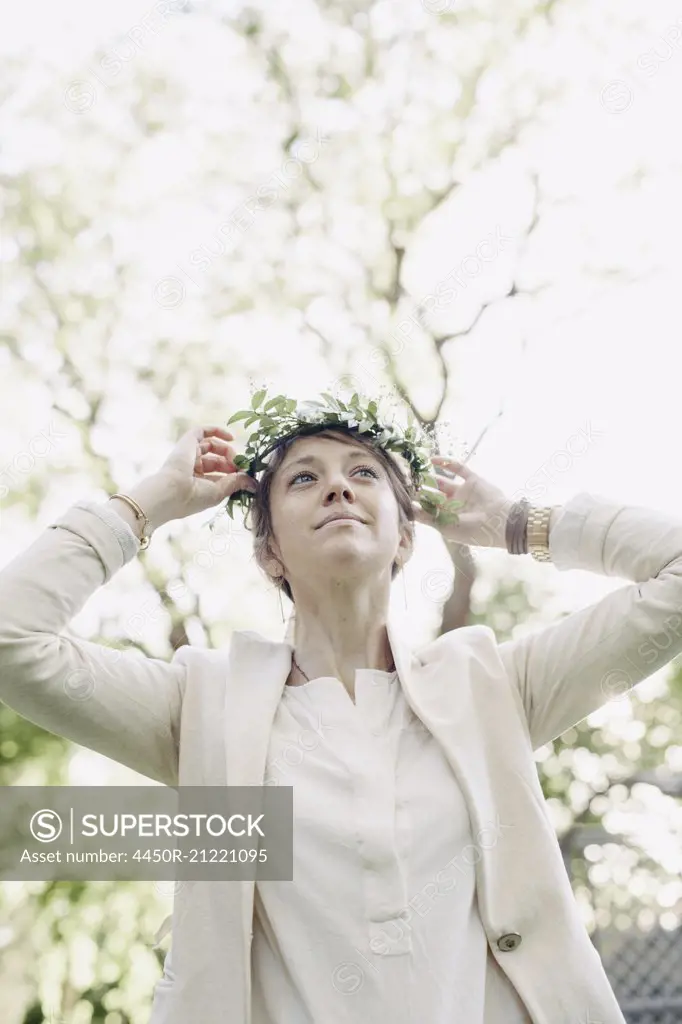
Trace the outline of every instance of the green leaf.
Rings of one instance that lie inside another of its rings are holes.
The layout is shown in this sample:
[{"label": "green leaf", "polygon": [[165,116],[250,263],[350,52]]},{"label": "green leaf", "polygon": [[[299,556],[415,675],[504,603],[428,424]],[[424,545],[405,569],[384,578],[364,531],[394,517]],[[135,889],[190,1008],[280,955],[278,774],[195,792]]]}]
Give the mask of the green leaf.
[{"label": "green leaf", "polygon": [[247,427],[260,418],[261,413],[251,414],[249,419],[244,422],[244,426]]},{"label": "green leaf", "polygon": [[372,416],[376,417],[377,413],[377,404],[375,400],[371,400],[368,405],[368,411]]},{"label": "green leaf", "polygon": [[280,405],[287,400],[282,396],[277,396],[271,399],[266,402],[263,408],[263,411],[266,412],[270,409],[281,406]]},{"label": "green leaf", "polygon": [[253,410],[257,409],[267,393],[267,389],[263,389],[256,392],[252,397],[251,406]]},{"label": "green leaf", "polygon": [[327,392],[322,392],[321,395],[333,409],[338,409],[338,403],[334,396]]},{"label": "green leaf", "polygon": [[241,410],[230,417],[226,425],[230,425],[232,423],[245,418],[251,415],[252,410]]},{"label": "green leaf", "polygon": [[235,456],[233,460],[235,467],[241,470],[245,470],[249,468],[250,460],[244,455],[239,454]]},{"label": "green leaf", "polygon": [[460,518],[457,512],[453,512],[446,509],[439,509],[437,513],[437,521],[439,525],[447,526],[448,525],[456,525],[459,521]]}]

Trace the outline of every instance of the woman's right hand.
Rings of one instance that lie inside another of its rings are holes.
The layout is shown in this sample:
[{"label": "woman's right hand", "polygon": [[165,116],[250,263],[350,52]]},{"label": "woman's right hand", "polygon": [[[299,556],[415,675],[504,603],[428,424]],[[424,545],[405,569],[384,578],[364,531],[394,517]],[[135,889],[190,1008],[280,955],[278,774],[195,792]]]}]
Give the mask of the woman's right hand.
[{"label": "woman's right hand", "polygon": [[194,426],[182,436],[155,476],[162,487],[161,491],[164,496],[163,520],[181,519],[217,505],[236,491],[245,489],[257,492],[257,482],[244,471],[238,471],[232,460],[237,453],[228,442],[235,439],[230,432],[219,426]]}]

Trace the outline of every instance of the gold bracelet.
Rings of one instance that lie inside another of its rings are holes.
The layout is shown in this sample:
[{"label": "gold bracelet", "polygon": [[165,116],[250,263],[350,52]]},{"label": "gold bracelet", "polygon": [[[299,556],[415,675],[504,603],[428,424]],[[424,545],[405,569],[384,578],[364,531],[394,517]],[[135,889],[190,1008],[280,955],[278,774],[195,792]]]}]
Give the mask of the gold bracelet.
[{"label": "gold bracelet", "polygon": [[149,546],[151,534],[145,534],[145,528],[151,527],[151,523],[137,502],[129,496],[118,492],[109,496],[109,501],[113,498],[119,498],[128,504],[132,509],[136,516],[137,520],[144,520],[144,523],[140,540],[140,550],[146,549]]},{"label": "gold bracelet", "polygon": [[549,547],[549,523],[553,507],[539,507],[531,506],[528,513],[527,528],[527,541],[528,551],[535,560],[542,562],[552,562]]}]

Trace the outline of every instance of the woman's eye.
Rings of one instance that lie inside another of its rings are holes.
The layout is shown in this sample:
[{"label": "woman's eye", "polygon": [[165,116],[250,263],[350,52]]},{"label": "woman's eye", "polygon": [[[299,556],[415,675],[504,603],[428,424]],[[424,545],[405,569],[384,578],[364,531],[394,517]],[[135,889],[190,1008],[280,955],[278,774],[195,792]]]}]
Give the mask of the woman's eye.
[{"label": "woman's eye", "polygon": [[[353,471],[356,472],[363,470],[369,472],[373,477],[378,478],[378,474],[372,467],[368,466],[359,466]],[[311,472],[305,471],[301,471],[294,476],[290,482],[291,485],[302,476],[312,476]]]}]

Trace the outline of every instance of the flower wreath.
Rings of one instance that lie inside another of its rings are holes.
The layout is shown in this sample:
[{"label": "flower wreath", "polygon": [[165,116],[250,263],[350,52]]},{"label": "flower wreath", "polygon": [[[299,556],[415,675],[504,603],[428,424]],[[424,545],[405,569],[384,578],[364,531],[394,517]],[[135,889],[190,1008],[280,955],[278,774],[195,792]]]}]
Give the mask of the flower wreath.
[{"label": "flower wreath", "polygon": [[[267,467],[266,456],[282,443],[294,437],[310,435],[331,428],[335,428],[369,437],[382,449],[399,453],[407,461],[420,505],[442,524],[456,523],[459,517],[456,510],[462,506],[462,501],[449,501],[439,488],[429,458],[437,444],[428,430],[422,430],[415,421],[411,410],[407,408],[408,426],[404,429],[386,416],[381,417],[376,400],[364,401],[356,391],[347,403],[327,392],[321,392],[322,402],[314,400],[300,403],[283,395],[267,399],[267,389],[260,389],[253,394],[250,408],[233,413],[226,426],[242,421],[245,429],[258,421],[258,428],[250,434],[245,446],[245,454],[233,457],[236,469],[256,478],[256,473]],[[226,500],[226,504],[210,523],[211,529],[216,518],[226,512],[233,518],[234,505],[249,508],[255,496],[252,490],[243,489],[233,492]]]}]

